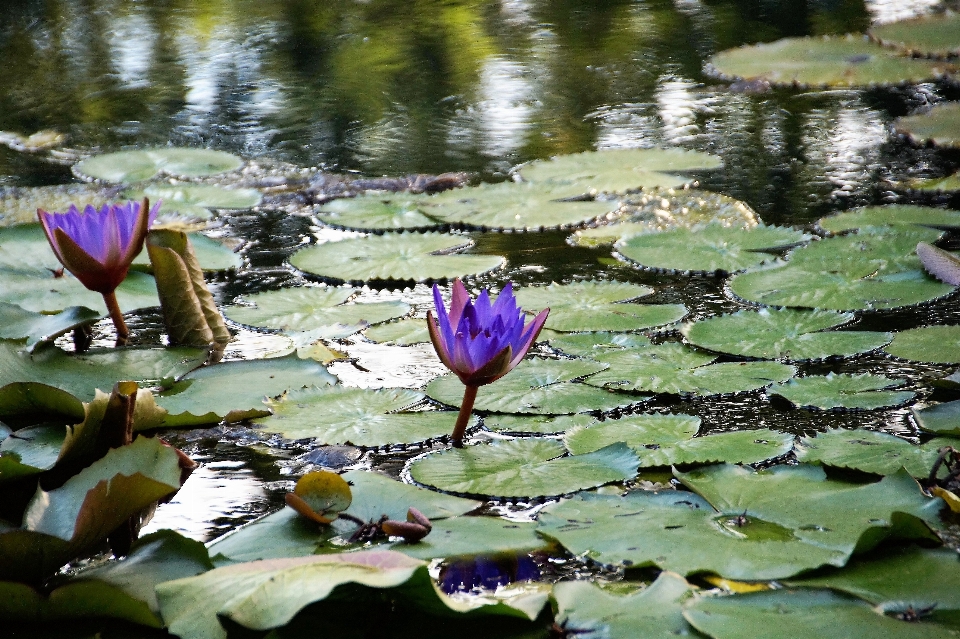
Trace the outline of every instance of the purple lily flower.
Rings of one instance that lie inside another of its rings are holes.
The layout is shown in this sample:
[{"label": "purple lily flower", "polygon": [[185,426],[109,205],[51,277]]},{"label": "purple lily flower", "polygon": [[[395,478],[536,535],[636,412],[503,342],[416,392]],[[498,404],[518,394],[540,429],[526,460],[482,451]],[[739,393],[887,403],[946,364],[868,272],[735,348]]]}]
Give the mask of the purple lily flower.
[{"label": "purple lily flower", "polygon": [[48,212],[38,208],[37,214],[52,248],[62,265],[87,288],[102,294],[118,332],[117,345],[125,344],[128,332],[115,297],[115,290],[127,275],[131,263],[142,249],[146,235],[158,212],[160,203],[149,209],[149,201],[145,198],[141,204],[130,200],[125,204],[104,205],[99,210],[88,204],[82,212],[73,204],[65,213]]},{"label": "purple lily flower", "polygon": [[495,302],[491,302],[488,291],[484,289],[474,302],[459,278],[453,285],[453,294],[450,309],[446,311],[438,286],[433,287],[436,317],[428,310],[427,323],[431,340],[441,361],[457,375],[466,387],[460,414],[453,435],[454,445],[459,446],[474,403],[478,387],[494,382],[514,368],[523,358],[538,336],[550,310],[545,308],[528,324],[524,324],[525,315],[516,303],[511,283],[507,284]]}]

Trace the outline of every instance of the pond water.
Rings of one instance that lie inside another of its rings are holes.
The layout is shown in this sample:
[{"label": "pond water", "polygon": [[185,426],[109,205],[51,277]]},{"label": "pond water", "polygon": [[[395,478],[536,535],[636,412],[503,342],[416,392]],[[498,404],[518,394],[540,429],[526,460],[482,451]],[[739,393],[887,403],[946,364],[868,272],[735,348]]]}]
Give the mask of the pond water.
[{"label": "pond water", "polygon": [[[697,175],[701,186],[745,201],[769,224],[805,226],[827,213],[864,205],[907,201],[889,187],[891,181],[950,174],[960,163],[958,156],[914,146],[892,133],[891,120],[930,103],[960,98],[960,88],[943,83],[865,90],[763,90],[728,85],[704,74],[704,63],[711,54],[738,45],[787,37],[864,31],[871,23],[925,14],[941,4],[930,0],[594,0],[224,0],[141,2],[114,0],[36,0],[0,3],[0,130],[24,134],[52,128],[70,136],[54,155],[31,155],[0,146],[0,187],[63,184],[73,180],[69,164],[89,153],[167,144],[218,148],[270,165],[283,162],[324,172],[372,176],[465,171],[476,181],[503,181],[516,164],[560,154],[628,147],[679,147],[721,156],[724,168]],[[243,426],[174,433],[170,437],[204,464],[172,503],[162,507],[150,528],[170,527],[205,542],[280,505],[292,478],[310,466],[309,448],[262,440],[257,430]],[[473,234],[477,252],[506,255],[508,270],[474,279],[471,285],[537,284],[588,276],[648,284],[658,289],[650,303],[687,303],[693,319],[744,307],[723,294],[721,279],[656,275],[610,261],[610,251],[569,247],[566,232],[533,234]],[[211,282],[219,303],[230,304],[238,295],[301,283],[304,278],[284,262],[303,243],[340,237],[309,218],[269,209],[224,216],[216,234],[243,240],[244,268]],[[907,408],[827,416],[783,409],[756,392],[729,399],[659,400],[654,406],[677,407],[704,420],[703,432],[764,427],[803,435],[838,426],[868,426],[914,439],[918,433]],[[355,361],[330,367],[347,385],[420,387],[443,370],[429,346],[383,347],[356,338],[341,345]],[[858,326],[866,330],[902,329],[932,323],[960,323],[960,311],[954,298],[920,309],[866,315]],[[912,380],[948,372],[950,367],[900,363],[876,355],[852,363],[807,365],[804,373],[868,371]],[[340,467],[369,467],[399,476],[415,451],[341,451]],[[227,358],[248,358],[275,347],[268,336],[242,329]],[[369,300],[404,299],[424,314],[430,299],[426,285],[402,291],[364,290]],[[143,313],[131,322],[136,343],[160,343],[162,328],[159,313]],[[529,504],[499,507],[524,517]],[[917,384],[921,399],[933,397],[931,389]]]}]

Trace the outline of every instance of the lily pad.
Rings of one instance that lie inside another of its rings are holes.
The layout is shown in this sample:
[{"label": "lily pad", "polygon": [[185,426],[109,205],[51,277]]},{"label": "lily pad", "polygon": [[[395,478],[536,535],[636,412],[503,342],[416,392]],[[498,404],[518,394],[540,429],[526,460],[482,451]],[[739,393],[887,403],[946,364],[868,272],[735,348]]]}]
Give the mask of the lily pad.
[{"label": "lily pad", "polygon": [[885,46],[897,48],[912,54],[920,54],[938,57],[960,56],[960,14],[948,12],[944,14],[923,16],[914,19],[891,22],[873,27],[869,32],[870,36]]},{"label": "lily pad", "polygon": [[406,346],[430,341],[425,318],[407,318],[378,325],[364,330],[363,336],[376,343],[391,344]]},{"label": "lily pad", "polygon": [[133,183],[150,179],[161,173],[177,177],[191,178],[204,177],[233,171],[241,167],[243,163],[241,159],[228,153],[206,149],[165,147],[133,151],[124,151],[99,155],[84,160],[73,166],[73,172],[80,177],[97,179],[113,183]]},{"label": "lily pad", "polygon": [[17,340],[25,338],[25,343],[28,348],[41,341],[49,340],[77,327],[97,320],[101,317],[100,313],[84,307],[69,307],[59,312],[51,314],[41,314],[26,310],[16,305],[0,302],[0,338]]},{"label": "lily pad", "polygon": [[936,104],[929,112],[898,118],[894,123],[895,128],[899,131],[908,135],[917,143],[928,142],[941,147],[955,148],[960,146],[960,103],[954,102]]},{"label": "lily pad", "polygon": [[870,226],[887,226],[906,225],[923,226],[938,229],[960,229],[960,211],[910,205],[891,205],[887,206],[866,207],[822,218],[816,223],[820,228],[831,233],[840,233]]},{"label": "lily pad", "polygon": [[411,477],[419,483],[456,493],[505,497],[531,497],[560,495],[632,478],[637,472],[637,456],[621,442],[588,454],[563,457],[566,451],[560,442],[547,439],[521,439],[496,441],[460,449],[456,448],[426,455],[413,463],[410,469]]},{"label": "lily pad", "polygon": [[547,338],[551,347],[569,355],[590,358],[610,352],[649,347],[652,343],[649,338],[641,334],[595,333],[565,334],[554,333],[550,334],[545,331],[540,335]]},{"label": "lily pad", "polygon": [[912,408],[912,413],[920,428],[925,431],[943,435],[960,435],[960,399],[936,405],[922,408]]},{"label": "lily pad", "polygon": [[825,376],[811,376],[795,378],[767,389],[768,395],[775,395],[785,399],[797,407],[822,410],[873,410],[901,406],[914,398],[916,394],[910,391],[898,391],[886,390],[894,387],[901,386],[907,381],[868,373],[858,374],[838,374],[830,373]]},{"label": "lily pad", "polygon": [[659,233],[632,236],[618,242],[615,247],[619,255],[645,268],[673,272],[688,272],[708,274],[725,274],[752,268],[774,259],[773,255],[766,251],[780,249],[809,240],[809,235],[785,227],[757,226],[749,229],[733,228],[717,224],[710,224],[701,227],[675,229]]},{"label": "lily pad", "polygon": [[743,392],[762,388],[776,382],[785,381],[796,373],[794,366],[773,362],[758,361],[714,363],[716,356],[696,351],[680,343],[664,343],[659,345],[604,354],[595,357],[596,361],[609,365],[608,369],[600,372],[586,380],[586,384],[635,392],[710,395]]},{"label": "lily pad", "polygon": [[772,42],[726,50],[712,56],[709,61],[711,72],[727,79],[764,80],[774,85],[789,86],[851,87],[916,83],[937,78],[953,68],[942,62],[905,57],[871,43],[861,36],[849,35],[844,37],[787,38]]},{"label": "lily pad", "polygon": [[645,413],[625,416],[615,420],[607,420],[586,425],[570,430],[564,434],[563,440],[568,450],[573,454],[582,454],[594,451],[616,442],[623,442],[638,452],[641,458],[641,466],[645,465],[642,455],[661,446],[674,444],[680,441],[693,438],[699,429],[701,421],[699,417],[680,414],[674,415],[668,414]]},{"label": "lily pad", "polygon": [[853,331],[833,331],[829,329],[851,322],[855,315],[819,310],[763,309],[757,311],[744,311],[710,318],[686,325],[680,330],[689,344],[712,351],[753,358],[794,361],[817,360],[832,357],[847,357],[876,350],[888,343],[893,337],[892,333]]},{"label": "lily pad", "polygon": [[153,202],[162,201],[160,215],[171,214],[178,214],[188,217],[194,216],[204,219],[210,215],[208,209],[250,209],[260,204],[262,196],[258,190],[246,188],[226,188],[210,184],[197,184],[184,183],[175,185],[163,184],[152,184],[142,189],[126,190],[123,197],[136,200],[147,197]]},{"label": "lily pad", "polygon": [[117,200],[116,189],[106,189],[98,185],[80,184],[67,184],[63,185],[31,187],[0,187],[0,227],[37,222],[37,208],[49,211],[65,211],[72,205],[84,206],[88,204],[99,207]]},{"label": "lily pad", "polygon": [[244,296],[239,301],[253,306],[233,306],[226,309],[227,318],[239,323],[266,328],[290,331],[307,331],[338,324],[355,326],[357,331],[368,325],[376,324],[405,315],[410,312],[410,306],[399,300],[369,303],[346,303],[359,292],[356,288],[312,287],[296,287]]},{"label": "lily pad", "polygon": [[900,332],[896,334],[892,342],[884,348],[885,352],[896,357],[907,360],[925,362],[951,364],[960,362],[960,325],[940,325],[921,327]]},{"label": "lily pad", "polygon": [[311,388],[288,392],[278,399],[267,402],[274,415],[259,421],[267,432],[276,432],[288,439],[313,439],[319,444],[351,444],[356,446],[377,447],[403,443],[416,443],[450,434],[456,419],[455,413],[446,411],[428,411],[400,412],[406,408],[422,402],[426,397],[421,393],[406,389],[371,389],[331,386],[326,388]]},{"label": "lily pad", "polygon": [[936,438],[920,446],[890,434],[860,429],[855,430],[835,429],[818,435],[814,438],[803,438],[794,452],[800,461],[857,470],[882,475],[892,474],[904,467],[914,477],[927,478],[938,455],[939,448],[952,442],[960,444],[960,440]]},{"label": "lily pad", "polygon": [[445,222],[480,229],[511,229],[532,231],[579,226],[613,211],[619,206],[616,202],[588,200],[562,201],[581,194],[583,190],[572,185],[551,183],[537,184],[506,182],[452,190],[429,198],[431,215]]},{"label": "lily pad", "polygon": [[547,286],[527,287],[516,290],[517,304],[532,315],[549,306],[550,310],[545,326],[555,331],[618,331],[622,332],[645,329],[678,321],[686,314],[687,308],[680,304],[658,305],[636,304],[629,301],[652,294],[654,290],[646,286],[617,282],[586,281],[567,284],[553,283]]},{"label": "lily pad", "polygon": [[[538,414],[560,415],[592,411],[606,411],[640,402],[642,398],[614,393],[575,381],[592,375],[604,369],[607,365],[594,362],[532,358],[525,360],[514,370],[493,384],[481,387],[476,398],[475,410],[503,413]],[[450,374],[436,378],[427,385],[425,393],[434,399],[451,406],[459,406],[463,396],[464,387],[457,376]]]},{"label": "lily pad", "polygon": [[585,426],[596,422],[596,418],[589,414],[557,415],[525,415],[491,414],[484,417],[483,426],[491,431],[515,434],[551,434],[564,432],[579,426]]},{"label": "lily pad", "polygon": [[411,198],[407,196],[394,196],[379,194],[366,194],[355,197],[336,199],[324,205],[318,212],[317,218],[326,225],[353,230],[383,230],[387,231],[416,230],[425,230],[439,226],[444,223],[432,216],[432,206],[425,197]]},{"label": "lily pad", "polygon": [[520,554],[542,549],[549,543],[536,534],[536,525],[532,522],[520,522],[485,516],[468,516],[445,519],[433,524],[433,528],[428,536],[416,544],[396,543],[392,548],[409,556],[427,560],[432,559],[463,556],[490,555],[500,553]]},{"label": "lily pad", "polygon": [[678,149],[615,149],[557,156],[551,159],[532,162],[520,168],[519,174],[522,179],[529,182],[572,186],[581,192],[619,192],[643,188],[680,186],[692,180],[672,174],[677,171],[712,169],[720,167],[723,163],[718,157],[698,152]]},{"label": "lily pad", "polygon": [[[19,421],[25,424],[35,424],[45,420],[59,419],[66,423],[75,424],[84,420],[86,414],[82,401],[72,394],[55,387],[35,382],[15,382],[0,386],[0,419],[11,421]],[[5,437],[6,429],[0,427],[0,437]]]},{"label": "lily pad", "polygon": [[228,423],[271,414],[263,400],[289,390],[311,386],[336,384],[337,380],[324,366],[312,360],[303,360],[294,355],[258,360],[226,362],[201,368],[181,378],[157,397],[157,404],[169,412],[163,426],[172,427],[184,427],[223,422]]},{"label": "lily pad", "polygon": [[19,477],[38,474],[52,468],[57,462],[67,431],[63,425],[53,424],[44,424],[17,430],[15,437],[8,437],[0,442],[0,483]]},{"label": "lily pad", "polygon": [[322,244],[301,249],[291,257],[291,264],[299,269],[327,279],[359,284],[371,280],[386,280],[427,282],[483,273],[503,267],[505,259],[494,255],[465,255],[458,252],[471,246],[474,242],[467,237],[449,234],[427,233],[423,234],[388,234],[350,239]]},{"label": "lily pad", "polygon": [[953,174],[942,178],[919,179],[908,182],[909,189],[924,192],[953,192],[960,191],[960,171]]}]

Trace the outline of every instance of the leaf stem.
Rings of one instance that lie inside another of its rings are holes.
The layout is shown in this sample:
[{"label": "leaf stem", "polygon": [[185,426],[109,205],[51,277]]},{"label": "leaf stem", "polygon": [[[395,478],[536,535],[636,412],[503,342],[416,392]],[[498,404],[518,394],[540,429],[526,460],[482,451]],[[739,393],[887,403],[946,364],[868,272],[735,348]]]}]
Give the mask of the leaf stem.
[{"label": "leaf stem", "polygon": [[127,345],[129,336],[129,330],[125,322],[114,291],[102,294],[111,318],[115,326],[117,335],[116,342],[116,346],[118,347]]},{"label": "leaf stem", "polygon": [[471,415],[479,387],[470,385],[465,385],[465,390],[458,417],[451,437],[453,446],[457,448],[463,448],[462,440]]}]

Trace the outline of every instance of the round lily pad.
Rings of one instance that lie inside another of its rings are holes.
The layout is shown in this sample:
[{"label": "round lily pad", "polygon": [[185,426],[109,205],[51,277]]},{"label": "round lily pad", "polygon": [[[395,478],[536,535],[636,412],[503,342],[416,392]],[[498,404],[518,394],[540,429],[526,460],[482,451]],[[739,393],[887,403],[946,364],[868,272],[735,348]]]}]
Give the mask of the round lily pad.
[{"label": "round lily pad", "polygon": [[[591,375],[607,367],[595,362],[533,358],[522,361],[516,369],[494,383],[479,388],[474,410],[503,413],[538,414],[561,415],[592,411],[605,411],[638,403],[642,398],[612,392],[574,381]],[[452,374],[439,377],[427,384],[425,391],[430,397],[451,406],[459,406],[463,396],[464,388],[458,377]]]},{"label": "round lily pad", "polygon": [[924,362],[949,364],[960,363],[960,325],[941,325],[939,326],[927,326],[908,330],[897,333],[891,343],[884,348],[885,352],[896,357],[907,360]]},{"label": "round lily pad", "polygon": [[673,444],[680,441],[693,438],[699,430],[701,419],[693,415],[644,413],[592,423],[572,429],[564,434],[563,441],[572,454],[581,454],[594,451],[615,442],[623,442],[638,452],[643,466],[643,455],[649,450],[653,450],[660,446]]},{"label": "round lily pad", "polygon": [[617,203],[589,200],[562,201],[565,199],[580,195],[582,191],[565,184],[537,184],[506,182],[452,190],[429,198],[431,215],[445,222],[476,228],[511,229],[533,231],[557,228],[568,228],[581,225],[617,209]]},{"label": "round lily pad", "polygon": [[960,436],[960,399],[936,405],[920,408],[915,407],[911,409],[914,417],[921,429],[928,432],[945,435],[955,435]]},{"label": "round lily pad", "polygon": [[960,441],[947,438],[936,438],[920,446],[890,434],[860,429],[853,430],[835,429],[811,438],[803,438],[794,451],[799,461],[843,468],[849,468],[875,474],[886,475],[895,473],[903,467],[914,477],[927,478],[938,455],[938,449],[942,446]]},{"label": "round lily pad", "polygon": [[709,274],[721,274],[739,271],[754,267],[773,259],[773,255],[764,251],[787,247],[808,240],[810,236],[792,229],[780,227],[758,226],[747,229],[727,227],[719,224],[710,224],[705,226],[688,229],[676,229],[653,234],[636,235],[620,241],[615,246],[619,255],[646,268],[671,272],[691,272]]},{"label": "round lily pad", "polygon": [[522,179],[529,182],[568,185],[581,192],[619,192],[643,188],[679,186],[691,180],[671,174],[677,171],[719,168],[722,164],[721,158],[699,152],[676,149],[615,149],[557,156],[549,160],[535,161],[520,168],[519,174]]},{"label": "round lily pad", "polygon": [[426,320],[422,318],[407,318],[399,320],[383,323],[365,330],[362,334],[369,340],[377,343],[403,345],[411,345],[430,341]]},{"label": "round lily pad", "polygon": [[917,227],[867,227],[856,233],[826,239],[798,248],[790,253],[788,262],[736,275],[728,282],[728,290],[738,298],[767,305],[815,308],[845,311],[852,310],[888,309],[918,304],[949,294],[954,288],[936,280],[925,273],[915,252],[917,242],[936,241],[939,231]]},{"label": "round lily pad", "polygon": [[903,385],[906,380],[888,378],[884,376],[866,373],[857,375],[831,373],[825,376],[810,376],[792,379],[784,383],[772,386],[767,390],[767,394],[781,397],[798,407],[823,410],[873,410],[903,405],[915,397],[915,393],[908,391],[892,391],[887,389]]},{"label": "round lily pad", "polygon": [[323,223],[335,227],[356,230],[379,230],[392,231],[429,229],[442,225],[441,221],[431,216],[432,206],[425,197],[412,198],[408,195],[388,196],[381,194],[366,194],[351,198],[340,198],[325,204],[318,212],[317,217]]},{"label": "round lily pad", "polygon": [[310,388],[289,392],[278,399],[269,401],[268,406],[273,412],[272,416],[257,420],[269,432],[276,432],[288,439],[313,439],[319,444],[352,444],[358,446],[372,447],[416,443],[446,435],[452,432],[457,413],[450,411],[430,411],[400,412],[404,409],[423,401],[424,394],[405,389],[368,389],[333,386],[325,388]]},{"label": "round lily pad", "polygon": [[648,305],[628,302],[652,293],[654,289],[639,285],[617,282],[586,281],[567,284],[554,283],[547,286],[521,288],[516,291],[517,304],[532,315],[549,306],[550,310],[545,326],[555,331],[631,331],[659,326],[677,321],[686,314],[686,308],[681,304],[659,305]]},{"label": "round lily pad", "polygon": [[82,184],[67,184],[63,185],[32,187],[0,187],[0,227],[37,222],[37,208],[52,212],[57,211],[62,212],[67,210],[72,204],[82,208],[89,203],[98,208],[118,199],[115,188],[106,188],[98,185]]},{"label": "round lily pad", "polygon": [[785,364],[763,361],[714,363],[716,356],[696,351],[679,343],[665,343],[649,347],[609,353],[595,357],[596,361],[609,365],[608,369],[600,372],[586,380],[587,384],[636,392],[707,395],[736,393],[762,388],[776,382],[784,381],[795,374],[796,368]]},{"label": "round lily pad", "polygon": [[152,184],[142,189],[127,190],[123,193],[125,198],[140,200],[147,196],[151,202],[162,202],[159,216],[175,214],[190,218],[206,219],[210,217],[209,209],[249,209],[258,205],[263,197],[258,190],[246,188],[229,189],[215,185],[182,183],[177,185],[161,184]]},{"label": "round lily pad", "polygon": [[402,233],[363,237],[325,243],[300,250],[291,257],[291,264],[297,268],[324,278],[358,284],[370,280],[389,280],[425,282],[479,274],[504,266],[504,258],[494,255],[466,255],[456,252],[472,246],[473,241],[464,236],[434,233],[420,234]]},{"label": "round lily pad", "polygon": [[894,123],[895,128],[899,131],[908,135],[916,142],[931,142],[937,146],[954,148],[960,146],[960,103],[956,102],[939,103],[929,111],[924,113],[898,118]]},{"label": "round lily pad", "polygon": [[497,441],[459,449],[451,449],[426,455],[413,463],[409,471],[416,482],[450,492],[505,497],[529,497],[562,495],[616,481],[623,481],[635,476],[637,468],[637,457],[626,445],[618,443],[585,455],[564,456],[566,450],[559,441],[547,439],[522,439]]},{"label": "round lily pad", "polygon": [[765,80],[775,85],[797,86],[846,87],[916,83],[937,78],[950,69],[941,62],[910,58],[878,46],[859,36],[849,35],[845,37],[786,38],[773,42],[725,50],[711,57],[709,69],[717,75],[730,79]]},{"label": "round lily pad", "polygon": [[165,147],[133,151],[125,151],[105,154],[92,157],[78,163],[72,168],[75,174],[83,178],[92,178],[114,183],[132,183],[150,179],[162,172],[172,176],[188,178],[204,177],[236,170],[242,166],[242,159],[228,153],[206,149]]},{"label": "round lily pad", "polygon": [[831,233],[839,233],[869,226],[881,226],[910,225],[923,226],[940,229],[960,229],[960,211],[911,205],[890,205],[886,206],[866,207],[841,213],[828,217],[821,218],[817,223],[820,228]]},{"label": "round lily pad", "polygon": [[244,296],[240,301],[254,306],[233,306],[225,308],[225,313],[228,318],[241,324],[288,331],[308,331],[332,325],[355,325],[356,332],[370,324],[375,324],[406,315],[411,310],[408,304],[398,301],[346,304],[359,290],[347,287],[296,287]]},{"label": "round lily pad", "polygon": [[[597,333],[562,334],[556,333],[546,335],[551,347],[569,355],[592,358],[604,353],[635,348],[643,348],[651,345],[650,339],[642,334],[629,334],[601,332]],[[545,333],[541,333],[542,338]]]},{"label": "round lily pad", "polygon": [[914,19],[891,22],[873,27],[869,32],[870,36],[885,46],[893,47],[914,54],[943,57],[960,55],[960,14],[949,12],[944,14],[923,16]]},{"label": "round lily pad", "polygon": [[557,415],[528,415],[492,414],[484,417],[483,426],[491,431],[514,434],[552,434],[564,432],[574,428],[588,425],[596,422],[596,418],[589,414]]},{"label": "round lily pad", "polygon": [[795,361],[816,360],[831,357],[845,357],[877,350],[894,338],[891,333],[855,331],[838,331],[828,330],[854,320],[853,314],[844,314],[833,311],[780,309],[762,309],[758,311],[742,311],[732,314],[713,317],[683,326],[682,333],[688,343],[711,351],[753,358]]}]

